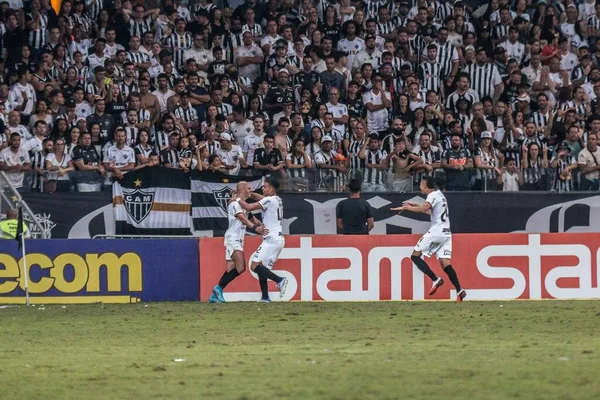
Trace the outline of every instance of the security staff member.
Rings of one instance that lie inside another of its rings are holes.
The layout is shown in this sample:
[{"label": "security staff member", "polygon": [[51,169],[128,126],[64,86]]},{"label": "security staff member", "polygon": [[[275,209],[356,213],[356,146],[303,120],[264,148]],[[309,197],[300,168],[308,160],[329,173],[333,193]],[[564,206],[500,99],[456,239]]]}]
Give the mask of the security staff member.
[{"label": "security staff member", "polygon": [[345,235],[356,235],[367,234],[374,226],[374,221],[369,204],[364,200],[360,198],[361,182],[356,179],[352,179],[349,183],[349,188],[351,193],[349,198],[342,201],[336,206],[336,215],[337,227]]},{"label": "security staff member", "polygon": [[[6,219],[0,223],[0,230],[2,234],[2,239],[7,239],[14,240],[17,234],[18,220],[18,212],[16,209],[12,209],[8,211]],[[23,233],[24,237],[29,238],[29,231],[27,226],[23,221]]]}]

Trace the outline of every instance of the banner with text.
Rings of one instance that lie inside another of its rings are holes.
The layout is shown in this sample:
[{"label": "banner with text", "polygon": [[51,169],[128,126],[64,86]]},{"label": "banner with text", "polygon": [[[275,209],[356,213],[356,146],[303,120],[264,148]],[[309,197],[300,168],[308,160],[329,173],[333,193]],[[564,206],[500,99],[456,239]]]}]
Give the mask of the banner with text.
[{"label": "banner with text", "polygon": [[[456,233],[495,233],[526,232],[531,233],[600,232],[600,196],[589,193],[558,194],[554,193],[465,193],[447,192],[452,231]],[[36,215],[50,231],[52,238],[90,238],[97,234],[115,234],[115,227],[111,191],[95,193],[56,193],[52,194],[28,193],[22,195]],[[284,206],[284,217],[282,221],[285,234],[336,234],[335,211],[336,204],[345,198],[345,194],[305,193],[284,193],[280,193]],[[413,194],[373,194],[363,193],[362,197],[368,201],[372,208],[375,224],[371,234],[425,233],[431,224],[427,215],[404,212],[400,216],[388,209],[405,201],[424,202],[424,196]],[[223,233],[223,226],[211,228],[208,219],[202,226],[197,225],[195,235],[216,236]],[[220,195],[211,194],[215,202],[222,201]],[[33,236],[38,237],[38,232],[32,231]],[[202,215],[196,210],[196,215]]]},{"label": "banner with text", "polygon": [[[39,304],[68,303],[129,303],[143,301],[172,301],[199,300],[199,280],[197,239],[167,240],[54,240],[26,240],[26,258],[31,302]],[[25,304],[24,280],[22,274],[23,259],[15,241],[4,241],[0,256],[0,304]]]},{"label": "banner with text", "polygon": [[[468,292],[467,300],[560,299],[583,299],[600,298],[598,278],[600,271],[600,234],[507,234],[453,235],[452,264],[457,272],[462,285]],[[308,301],[319,300],[333,301],[454,299],[455,291],[449,281],[432,297],[427,294],[432,283],[413,264],[410,257],[419,235],[378,235],[374,236],[287,236],[285,246],[273,271],[290,279],[284,300]],[[200,243],[200,298],[205,302],[225,269],[225,251],[221,238],[201,238]],[[245,273],[230,284],[225,291],[225,301],[257,301],[261,296],[256,274]],[[246,237],[245,254],[249,257],[261,243],[260,237]],[[426,259],[436,274],[446,278],[436,259]],[[271,300],[279,300],[279,294],[274,284],[270,283]]]}]

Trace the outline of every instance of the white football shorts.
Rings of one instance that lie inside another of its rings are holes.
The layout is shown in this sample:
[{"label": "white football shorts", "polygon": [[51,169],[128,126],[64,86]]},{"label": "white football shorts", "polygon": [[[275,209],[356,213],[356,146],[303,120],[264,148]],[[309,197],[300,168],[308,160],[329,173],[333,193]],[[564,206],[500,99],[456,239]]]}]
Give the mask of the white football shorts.
[{"label": "white football shorts", "polygon": [[271,238],[263,239],[262,243],[255,252],[251,255],[250,259],[250,263],[255,262],[261,262],[266,268],[272,269],[280,254],[285,244],[284,236],[280,236],[276,238]]},{"label": "white football shorts", "polygon": [[452,236],[435,236],[427,233],[422,236],[415,246],[414,250],[422,252],[425,256],[430,257],[435,254],[438,259],[443,258],[451,259],[452,253]]},{"label": "white football shorts", "polygon": [[235,251],[239,251],[243,252],[244,251],[243,246],[243,240],[232,240],[225,243],[226,253],[225,257],[226,261],[230,261],[232,260],[232,256]]}]

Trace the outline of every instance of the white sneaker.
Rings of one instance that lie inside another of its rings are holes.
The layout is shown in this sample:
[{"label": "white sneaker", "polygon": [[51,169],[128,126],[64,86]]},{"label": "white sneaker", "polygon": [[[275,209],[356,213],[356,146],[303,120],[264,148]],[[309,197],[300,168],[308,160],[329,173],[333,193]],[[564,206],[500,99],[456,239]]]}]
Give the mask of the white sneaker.
[{"label": "white sneaker", "polygon": [[435,294],[439,287],[441,287],[444,283],[443,279],[439,277],[438,278],[436,281],[434,281],[431,289],[429,293],[429,295],[431,295]]},{"label": "white sneaker", "polygon": [[288,283],[288,279],[284,277],[278,284],[278,285],[280,292],[280,298],[284,298],[283,297],[287,288]]}]

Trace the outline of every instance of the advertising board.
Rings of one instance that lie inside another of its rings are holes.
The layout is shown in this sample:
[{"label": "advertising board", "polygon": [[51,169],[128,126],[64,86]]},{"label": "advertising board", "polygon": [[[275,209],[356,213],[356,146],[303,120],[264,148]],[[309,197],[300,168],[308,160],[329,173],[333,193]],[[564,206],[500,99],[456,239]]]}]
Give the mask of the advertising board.
[{"label": "advertising board", "polygon": [[[453,234],[452,264],[468,294],[467,300],[558,299],[581,299],[600,298],[598,279],[600,264],[600,235],[591,233],[573,234]],[[435,259],[427,259],[434,272],[444,278],[447,283],[433,296],[427,295],[431,283],[412,263],[410,257],[419,235],[324,236],[287,236],[284,249],[273,271],[290,279],[284,300],[301,300],[352,301],[454,299],[455,291]],[[200,299],[206,301],[225,268],[223,238],[201,238],[200,243]],[[225,301],[257,301],[261,296],[256,274],[245,273],[230,284],[225,291]],[[260,243],[260,237],[246,237],[245,253],[248,258]],[[275,284],[270,283],[270,296],[272,300],[280,300]]]},{"label": "advertising board", "polygon": [[[198,259],[197,240],[68,240],[53,239],[49,240],[27,240],[26,245],[26,257],[30,296],[33,303],[43,304],[60,303],[129,303],[143,301],[173,301],[198,300]],[[3,241],[0,251],[0,304],[25,304],[25,299],[22,256],[15,241]]]}]

